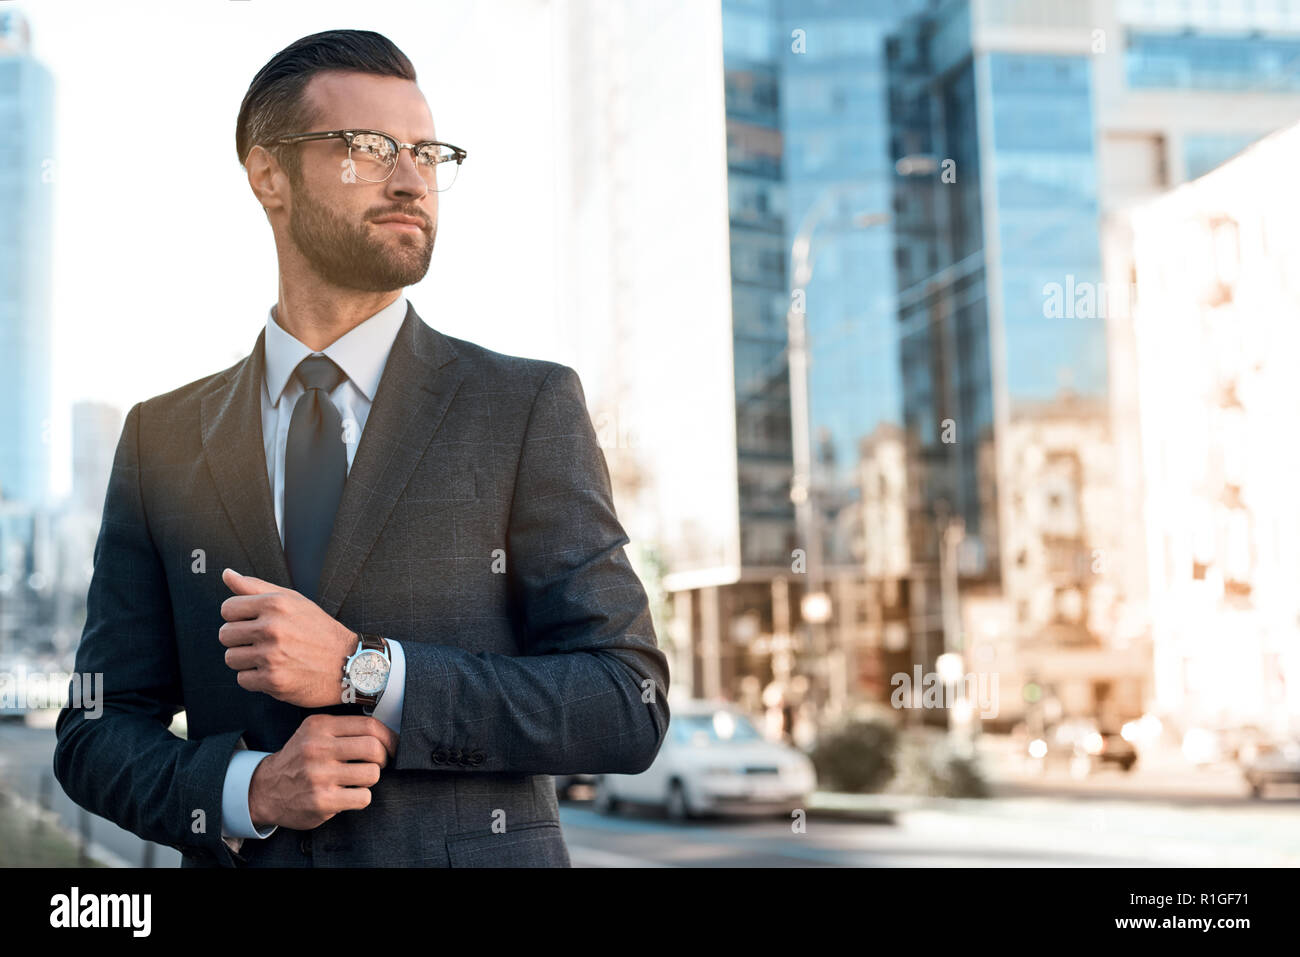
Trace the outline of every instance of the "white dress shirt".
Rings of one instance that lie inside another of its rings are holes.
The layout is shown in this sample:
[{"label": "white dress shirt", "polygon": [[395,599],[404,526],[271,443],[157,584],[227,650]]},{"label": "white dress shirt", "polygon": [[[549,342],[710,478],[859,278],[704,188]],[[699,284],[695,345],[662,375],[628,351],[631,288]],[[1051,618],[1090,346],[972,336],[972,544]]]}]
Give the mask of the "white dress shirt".
[{"label": "white dress shirt", "polygon": [[[394,340],[407,312],[407,299],[401,294],[398,299],[326,347],[322,353],[332,359],[346,375],[330,396],[342,419],[349,471]],[[265,379],[261,393],[262,433],[277,526],[283,546],[284,463],[287,437],[294,406],[306,389],[293,374],[301,360],[316,353],[283,329],[268,310],[264,341]],[[259,831],[253,826],[248,804],[250,784],[255,768],[270,752],[247,750],[242,741],[229,762],[223,786],[221,834],[236,852],[245,838],[267,838],[277,827]],[[372,712],[368,712],[396,732],[400,730],[405,678],[404,654],[398,641],[387,639],[391,660],[390,680]],[[251,575],[251,569],[234,569]]]}]

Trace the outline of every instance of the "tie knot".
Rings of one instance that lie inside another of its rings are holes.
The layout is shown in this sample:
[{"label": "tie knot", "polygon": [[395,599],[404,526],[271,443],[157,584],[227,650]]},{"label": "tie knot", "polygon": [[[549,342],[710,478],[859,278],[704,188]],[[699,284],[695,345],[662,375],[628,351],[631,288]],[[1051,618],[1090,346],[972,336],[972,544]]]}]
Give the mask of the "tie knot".
[{"label": "tie knot", "polygon": [[326,355],[312,355],[302,359],[294,373],[306,389],[320,389],[329,394],[345,379],[345,373]]}]

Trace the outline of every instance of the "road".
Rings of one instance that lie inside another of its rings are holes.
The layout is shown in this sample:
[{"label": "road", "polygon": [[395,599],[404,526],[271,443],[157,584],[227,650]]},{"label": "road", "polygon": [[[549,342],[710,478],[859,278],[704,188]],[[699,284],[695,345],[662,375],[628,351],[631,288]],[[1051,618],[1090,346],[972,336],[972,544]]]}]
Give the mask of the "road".
[{"label": "road", "polygon": [[560,817],[576,861],[586,853],[592,866],[636,866],[1061,867],[1141,867],[1300,866],[1300,816],[1293,800],[1253,805],[1241,800],[1235,808],[1093,798],[1027,796],[923,802],[898,814],[893,825],[865,824],[810,815],[804,833],[795,833],[785,821],[705,821],[676,825],[649,808],[604,818],[583,804],[566,803]]},{"label": "road", "polygon": [[[814,801],[802,831],[784,819],[671,822],[658,809],[630,809],[608,817],[598,814],[584,801],[564,802],[560,819],[575,867],[668,867],[1117,866],[1300,866],[1300,797],[1288,793],[1266,801],[1250,801],[1233,775],[1200,774],[1182,780],[1177,773],[1156,771],[1146,775],[1101,774],[1090,780],[1020,775],[999,782],[993,798],[978,800],[918,800],[901,802],[893,825],[823,817]],[[51,805],[67,828],[75,832],[81,812],[52,779],[53,731],[4,722],[0,727],[0,780],[30,801],[40,800],[43,777]],[[128,865],[141,865],[147,842],[101,818],[88,816],[91,840]],[[171,848],[152,844],[154,866],[178,866],[180,856]]]}]

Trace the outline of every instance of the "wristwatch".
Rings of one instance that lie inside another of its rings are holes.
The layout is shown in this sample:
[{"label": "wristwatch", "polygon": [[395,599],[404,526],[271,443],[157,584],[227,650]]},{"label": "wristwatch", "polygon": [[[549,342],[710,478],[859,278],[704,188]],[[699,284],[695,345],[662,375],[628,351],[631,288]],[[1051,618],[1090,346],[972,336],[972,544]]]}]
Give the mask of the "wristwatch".
[{"label": "wristwatch", "polygon": [[344,685],[345,689],[349,686],[353,689],[353,700],[357,703],[372,709],[377,703],[387,685],[391,667],[391,659],[386,640],[380,636],[370,634],[358,633],[358,643],[356,651],[345,662],[343,670]]}]

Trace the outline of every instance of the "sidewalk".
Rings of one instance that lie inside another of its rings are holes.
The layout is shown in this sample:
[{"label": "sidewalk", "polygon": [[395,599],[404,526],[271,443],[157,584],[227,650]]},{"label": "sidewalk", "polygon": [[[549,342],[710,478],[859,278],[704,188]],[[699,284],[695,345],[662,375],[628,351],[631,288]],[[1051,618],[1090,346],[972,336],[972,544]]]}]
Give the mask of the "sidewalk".
[{"label": "sidewalk", "polygon": [[809,802],[809,818],[891,825],[895,831],[949,835],[952,840],[978,839],[1010,846],[1016,842],[1063,848],[1094,847],[1122,853],[1127,846],[1143,848],[1163,858],[1180,860],[1186,866],[1300,866],[1300,795],[1281,792],[1266,800],[1251,800],[1235,766],[1193,767],[1172,754],[1154,755],[1129,773],[1108,767],[1080,780],[1055,769],[1045,774],[1002,742],[1000,753],[985,755],[984,767],[992,795],[985,798],[949,798],[893,793],[857,794],[817,791]]}]

